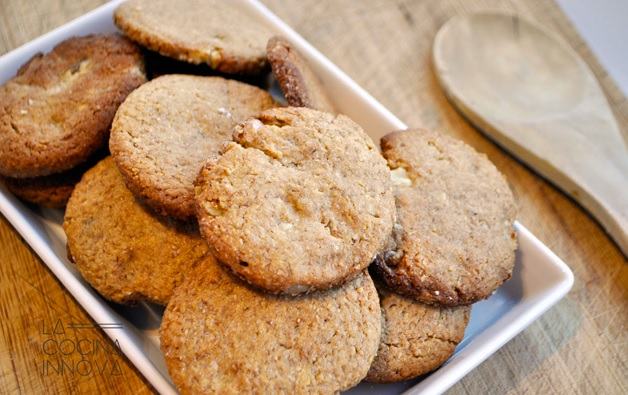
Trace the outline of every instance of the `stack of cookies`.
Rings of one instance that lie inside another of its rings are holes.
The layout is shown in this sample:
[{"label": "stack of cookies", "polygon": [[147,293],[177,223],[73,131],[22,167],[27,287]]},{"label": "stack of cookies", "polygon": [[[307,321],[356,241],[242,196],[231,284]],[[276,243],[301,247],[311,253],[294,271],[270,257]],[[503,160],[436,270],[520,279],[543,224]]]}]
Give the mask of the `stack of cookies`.
[{"label": "stack of cookies", "polygon": [[[364,379],[377,383],[407,380],[432,371],[448,359],[464,335],[472,303],[490,296],[512,274],[516,241],[512,226],[515,216],[514,198],[504,178],[488,159],[459,140],[420,129],[394,132],[381,139],[381,152],[357,123],[336,111],[321,82],[291,44],[228,2],[191,0],[183,2],[129,0],[115,11],[115,22],[125,36],[74,37],[25,65],[1,90],[0,171],[7,185],[26,201],[51,205],[37,196],[66,194],[54,206],[67,204],[64,221],[69,256],[84,277],[104,298],[119,303],[146,301],[167,305],[160,330],[161,345],[173,382],[182,393],[286,392],[293,393],[334,393],[351,388]],[[208,68],[212,75],[164,74],[146,82],[141,51]],[[270,68],[289,106],[278,103],[265,89],[242,82],[242,76],[262,75]],[[61,179],[60,185],[34,181],[37,177]],[[96,164],[89,163],[96,155],[107,156]]]}]

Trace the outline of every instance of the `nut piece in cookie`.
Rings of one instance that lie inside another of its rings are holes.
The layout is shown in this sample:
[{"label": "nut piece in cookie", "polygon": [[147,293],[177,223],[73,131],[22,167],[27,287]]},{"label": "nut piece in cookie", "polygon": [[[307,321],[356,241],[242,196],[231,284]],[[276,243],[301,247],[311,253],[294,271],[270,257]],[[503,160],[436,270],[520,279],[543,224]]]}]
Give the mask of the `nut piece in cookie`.
[{"label": "nut piece in cookie", "polygon": [[397,382],[411,379],[427,373],[434,370],[444,363],[453,353],[459,342],[463,339],[465,330],[468,323],[471,310],[471,306],[445,307],[430,306],[414,300],[388,291],[383,284],[376,281],[376,287],[378,291],[382,313],[382,335],[377,355],[366,377],[367,381],[379,383]]},{"label": "nut piece in cookie", "polygon": [[486,157],[461,141],[428,130],[408,130],[389,134],[381,139],[382,152],[391,169],[396,192],[397,220],[387,251],[376,260],[375,268],[393,290],[426,303],[452,306],[469,304],[488,297],[505,281],[510,278],[513,269],[517,244],[513,224],[516,213],[516,203],[504,177]]},{"label": "nut piece in cookie", "polygon": [[17,76],[0,86],[0,175],[16,178],[29,178],[49,175],[66,171],[84,162],[96,151],[106,145],[111,122],[118,107],[130,92],[146,81],[141,54],[137,46],[127,39],[117,35],[92,35],[70,38],[57,45],[50,53],[37,55],[19,69]]},{"label": "nut piece in cookie", "polygon": [[381,314],[376,290],[368,273],[362,273],[343,286],[327,291],[293,298],[266,294],[253,289],[226,271],[209,255],[191,270],[181,285],[175,291],[166,309],[160,329],[160,342],[170,376],[180,392],[184,394],[234,393],[303,394],[308,393],[333,394],[352,387],[364,378],[377,351],[381,332]]},{"label": "nut piece in cookie", "polygon": [[323,111],[334,113],[335,110],[320,81],[310,68],[306,61],[288,41],[281,37],[275,36],[268,41],[267,48],[267,56],[272,69],[273,74],[277,80],[284,94],[289,105],[297,107],[307,107]]},{"label": "nut piece in cookie", "polygon": [[83,277],[105,298],[118,303],[126,303],[142,300],[163,304],[167,303],[175,287],[180,284],[186,271],[200,258],[205,255],[207,248],[205,242],[200,238],[196,225],[189,223],[180,223],[170,219],[159,217],[141,204],[125,186],[122,177],[110,156],[100,162],[85,174],[72,193],[66,209],[63,227],[67,237],[69,256],[76,264]]},{"label": "nut piece in cookie", "polygon": [[205,77],[185,75],[164,75],[147,83],[132,93],[120,107],[112,124],[109,146],[112,155],[131,190],[159,213],[183,219],[194,217],[194,181],[205,161],[217,155],[222,145],[231,140],[232,129],[236,124],[261,111],[275,106],[275,102],[268,93],[256,87],[239,82],[218,77]]},{"label": "nut piece in cookie", "polygon": [[348,118],[301,107],[269,109],[235,127],[232,141],[218,159],[207,163],[200,173],[196,185],[197,215],[201,231],[216,257],[248,282],[273,293],[297,294],[316,289],[324,289],[343,283],[363,271],[382,248],[391,231],[395,213],[389,170],[375,146],[359,125]]},{"label": "nut piece in cookie", "polygon": [[221,72],[230,73],[255,74],[264,70],[267,66],[265,45],[272,33],[265,26],[242,10],[233,1],[215,0],[129,0],[120,5],[114,13],[114,22],[127,36],[141,45],[166,56],[196,64],[204,63]]}]

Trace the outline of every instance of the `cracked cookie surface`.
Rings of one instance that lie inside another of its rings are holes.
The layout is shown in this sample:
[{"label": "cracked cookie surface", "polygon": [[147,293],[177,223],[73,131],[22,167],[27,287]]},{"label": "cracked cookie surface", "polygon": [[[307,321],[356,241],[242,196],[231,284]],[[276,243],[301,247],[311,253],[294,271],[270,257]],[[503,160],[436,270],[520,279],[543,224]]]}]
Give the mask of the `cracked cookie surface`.
[{"label": "cracked cookie surface", "polygon": [[217,70],[227,73],[240,73],[251,74],[261,72],[267,65],[265,50],[266,43],[272,34],[265,26],[230,1],[212,0],[129,0],[120,5],[114,13],[114,22],[128,37],[146,47],[163,55],[196,64],[204,63]]},{"label": "cracked cookie surface", "polygon": [[149,82],[132,93],[120,107],[113,122],[109,145],[112,154],[130,189],[158,212],[183,219],[194,217],[194,180],[206,160],[217,155],[222,145],[231,139],[232,129],[239,122],[275,105],[270,95],[257,87],[219,77],[205,77],[185,75],[165,75]]},{"label": "cracked cookie surface", "polygon": [[393,290],[427,303],[451,306],[469,304],[488,297],[512,274],[517,244],[513,225],[516,213],[516,203],[504,177],[486,157],[461,141],[435,132],[419,129],[390,133],[382,138],[381,147],[392,173],[396,196],[397,220],[387,251],[379,256],[374,265],[378,272]]},{"label": "cracked cookie surface", "polygon": [[207,246],[198,233],[197,227],[191,223],[181,223],[168,218],[160,217],[141,204],[125,186],[123,179],[112,159],[108,157],[86,172],[73,191],[66,209],[63,226],[67,239],[69,255],[85,279],[105,298],[118,303],[125,303],[146,300],[161,304],[167,303],[175,287],[180,284],[186,271],[207,253]]},{"label": "cracked cookie surface", "polygon": [[161,346],[171,378],[181,393],[309,393],[332,394],[352,387],[361,381],[366,374],[378,348],[381,330],[381,314],[376,290],[369,274],[362,273],[349,283],[335,289],[296,297],[274,296],[255,290],[228,272],[209,255],[200,261],[176,290],[164,314],[160,330]]},{"label": "cracked cookie surface", "polygon": [[111,122],[118,107],[130,92],[145,81],[143,61],[138,47],[127,39],[117,35],[92,35],[71,38],[60,43],[50,53],[36,55],[19,69],[17,75],[0,87],[0,174],[8,177],[23,178],[45,176],[66,171],[86,161],[90,155],[106,144]]},{"label": "cracked cookie surface", "polygon": [[452,308],[430,306],[406,297],[393,293],[386,289],[384,285],[376,281],[376,287],[379,295],[382,314],[382,334],[377,355],[370,368],[366,380],[371,382],[384,383],[408,380],[430,372],[442,365],[453,353],[459,342],[463,339],[465,330],[469,320],[471,307],[467,306],[451,307]]},{"label": "cracked cookie surface", "polygon": [[304,108],[288,107],[268,110],[236,127],[233,136],[234,142],[228,144],[217,161],[209,161],[199,174],[196,185],[197,216],[202,233],[216,257],[248,282],[273,293],[297,294],[340,284],[361,272],[382,248],[391,231],[395,213],[394,201],[390,181],[390,173],[377,149],[361,128],[347,117]]}]

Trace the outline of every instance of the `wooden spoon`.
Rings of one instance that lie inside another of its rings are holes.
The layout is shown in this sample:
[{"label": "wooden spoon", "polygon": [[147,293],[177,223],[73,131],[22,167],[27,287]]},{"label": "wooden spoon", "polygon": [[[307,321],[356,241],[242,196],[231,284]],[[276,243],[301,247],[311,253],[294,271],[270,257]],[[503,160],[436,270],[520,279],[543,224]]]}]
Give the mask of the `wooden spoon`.
[{"label": "wooden spoon", "polygon": [[624,253],[628,256],[628,136],[622,136],[606,99],[592,72],[570,47],[553,34],[538,26],[517,16],[491,13],[452,17],[437,33],[433,49],[433,59],[437,76],[448,97],[463,115],[499,144],[526,163],[571,196],[596,217]]}]

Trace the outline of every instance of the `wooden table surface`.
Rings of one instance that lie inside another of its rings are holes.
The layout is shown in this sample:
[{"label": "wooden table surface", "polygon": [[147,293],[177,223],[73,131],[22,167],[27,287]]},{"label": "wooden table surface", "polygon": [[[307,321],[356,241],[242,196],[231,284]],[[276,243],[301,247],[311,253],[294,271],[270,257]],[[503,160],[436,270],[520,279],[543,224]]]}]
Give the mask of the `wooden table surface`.
[{"label": "wooden table surface", "polygon": [[[461,138],[488,156],[509,180],[519,205],[519,220],[571,267],[577,281],[567,297],[451,389],[451,393],[628,393],[628,302],[627,298],[628,278],[627,261],[596,222],[575,203],[484,137],[461,117],[446,100],[438,86],[431,67],[429,54],[435,31],[452,15],[480,10],[503,10],[517,12],[542,24],[561,35],[587,62],[601,82],[623,132],[628,133],[628,102],[613,83],[556,5],[551,0],[377,0],[369,1],[307,0],[293,1],[265,0],[266,4],[408,125],[434,128]],[[0,215],[0,393],[89,393],[93,392],[146,393],[154,391],[131,364],[117,353],[106,336],[95,328],[71,329],[69,324],[92,322],[86,314],[4,218]],[[1,0],[0,5],[0,53],[4,53],[98,6],[103,0]],[[49,362],[60,355],[79,367],[74,371],[55,372]]]}]

